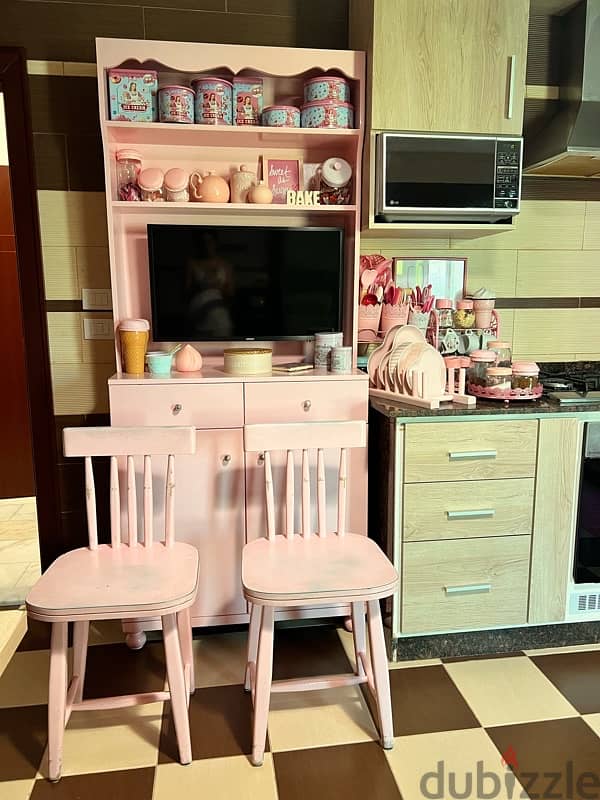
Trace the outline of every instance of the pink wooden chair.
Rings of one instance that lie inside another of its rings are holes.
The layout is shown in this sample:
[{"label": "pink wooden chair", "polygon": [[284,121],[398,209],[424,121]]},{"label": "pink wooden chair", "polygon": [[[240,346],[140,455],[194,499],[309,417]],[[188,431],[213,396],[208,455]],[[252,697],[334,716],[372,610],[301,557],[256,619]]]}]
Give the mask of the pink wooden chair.
[{"label": "pink wooden chair", "polygon": [[[188,713],[189,696],[194,690],[194,682],[190,607],[196,596],[198,581],[198,552],[192,545],[174,542],[174,456],[195,453],[195,431],[192,427],[147,428],[117,428],[99,427],[64,429],[64,455],[85,457],[85,480],[89,547],[76,549],[61,556],[50,566],[30,592],[26,601],[28,613],[31,618],[52,623],[50,661],[48,719],[49,779],[56,782],[61,776],[64,729],[72,711],[115,708],[171,699],[181,763],[192,761]],[[89,625],[90,620],[145,618],[161,616],[166,657],[169,691],[82,700],[83,694]],[[99,544],[92,456],[110,456],[110,497],[111,545]],[[164,541],[159,541],[154,532],[155,501],[153,495],[152,456],[167,456],[164,510],[165,522]],[[138,542],[138,512],[134,455],[143,455],[143,543]],[[127,489],[124,505],[127,509],[127,542],[123,544],[121,534],[121,504],[117,456],[125,456]],[[67,651],[69,622],[73,622],[73,676],[68,683]]]},{"label": "pink wooden chair", "polygon": [[[263,763],[270,693],[324,689],[367,683],[377,705],[382,747],[390,750],[393,745],[392,713],[387,658],[379,601],[393,593],[399,580],[396,570],[373,540],[346,531],[347,449],[366,445],[366,424],[362,422],[338,422],[247,426],[243,429],[246,453],[264,452],[267,537],[250,542],[243,549],[242,579],[245,596],[251,607],[245,689],[252,692],[254,710],[252,763],[257,766]],[[351,605],[356,667],[355,674],[336,675],[272,681],[274,610],[333,603]],[[337,531],[327,534],[327,515],[324,448],[340,448],[337,479]],[[285,533],[276,531],[276,512],[271,451],[287,451],[285,474]],[[307,445],[312,443],[317,451],[317,533],[311,529],[310,452]],[[295,493],[294,480],[294,450],[301,450],[301,536],[294,532]],[[367,648],[366,614],[370,642]]]}]

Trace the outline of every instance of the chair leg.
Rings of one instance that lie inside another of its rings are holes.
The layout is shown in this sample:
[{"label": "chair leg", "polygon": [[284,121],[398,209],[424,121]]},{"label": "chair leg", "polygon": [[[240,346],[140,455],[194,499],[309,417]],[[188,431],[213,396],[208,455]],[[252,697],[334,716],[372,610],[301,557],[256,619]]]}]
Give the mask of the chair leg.
[{"label": "chair leg", "polygon": [[77,690],[74,697],[74,703],[82,702],[84,685],[87,655],[89,628],[89,620],[75,622],[73,628],[73,678],[78,677],[78,683]]},{"label": "chair leg", "polygon": [[262,613],[262,607],[252,603],[250,611],[250,618],[248,636],[247,665],[246,664],[244,687],[245,691],[250,692],[252,688],[251,681],[251,663],[256,668],[257,655],[258,649],[258,640],[261,623]]},{"label": "chair leg", "polygon": [[260,630],[258,640],[258,649],[255,678],[254,704],[253,745],[251,762],[257,767],[263,764],[266,739],[272,676],[274,625],[274,608],[269,606],[262,607]]},{"label": "chair leg", "polygon": [[184,667],[184,671],[187,672],[188,678],[187,688],[189,695],[193,694],[195,690],[194,657],[193,656],[192,635],[191,616],[189,607],[177,613],[177,623],[181,650]]},{"label": "chair leg", "polygon": [[367,605],[367,615],[373,676],[380,722],[381,745],[385,749],[393,749],[393,729],[390,684],[387,657],[379,600],[368,600]]},{"label": "chair leg", "polygon": [[367,657],[367,644],[365,614],[365,606],[364,602],[360,601],[352,603],[352,628],[356,667],[356,674],[361,677],[365,677],[365,672],[363,664],[359,656],[361,652],[366,659]]},{"label": "chair leg", "polygon": [[169,614],[162,617],[162,623],[168,680],[172,710],[181,763],[189,764],[192,758],[188,709],[188,693],[186,688],[183,664],[176,618],[176,614]]},{"label": "chair leg", "polygon": [[49,780],[57,781],[61,778],[67,690],[68,670],[67,650],[68,644],[68,622],[56,622],[52,624],[50,655],[49,686],[48,715],[48,758]]}]

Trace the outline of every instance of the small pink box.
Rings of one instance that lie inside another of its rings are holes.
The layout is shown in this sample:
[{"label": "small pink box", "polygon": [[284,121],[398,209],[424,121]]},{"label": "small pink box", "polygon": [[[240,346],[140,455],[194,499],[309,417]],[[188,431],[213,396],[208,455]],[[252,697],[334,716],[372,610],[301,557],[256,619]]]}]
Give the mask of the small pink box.
[{"label": "small pink box", "polygon": [[157,120],[157,105],[158,75],[156,71],[150,70],[118,69],[108,69],[108,76],[110,120],[127,121],[146,121],[151,122]]}]

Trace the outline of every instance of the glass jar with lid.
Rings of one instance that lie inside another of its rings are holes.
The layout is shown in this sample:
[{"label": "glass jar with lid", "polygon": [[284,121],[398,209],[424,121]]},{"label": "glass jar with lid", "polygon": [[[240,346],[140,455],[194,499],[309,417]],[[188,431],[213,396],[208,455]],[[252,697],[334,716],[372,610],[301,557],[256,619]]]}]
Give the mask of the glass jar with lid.
[{"label": "glass jar with lid", "polygon": [[512,360],[512,350],[511,345],[509,342],[497,340],[490,340],[487,344],[487,348],[495,353],[496,353],[497,358],[496,362],[498,367],[510,367]]},{"label": "glass jar with lid", "polygon": [[469,329],[473,327],[475,323],[475,313],[473,309],[473,301],[465,299],[457,302],[456,309],[453,313],[453,321],[454,327],[461,329]]},{"label": "glass jar with lid", "polygon": [[136,151],[128,149],[117,151],[116,155],[117,169],[117,182],[118,200],[123,201],[141,201],[141,191],[138,182],[138,177],[142,167],[142,156]]},{"label": "glass jar with lid", "polygon": [[143,201],[154,202],[164,201],[165,197],[164,190],[164,174],[160,168],[148,168],[141,171],[139,178],[139,184],[141,191],[141,198]]},{"label": "glass jar with lid", "polygon": [[435,307],[438,315],[439,327],[442,328],[449,328],[453,327],[453,316],[452,303],[451,299],[439,298],[436,300]]},{"label": "glass jar with lid", "polygon": [[486,384],[487,388],[493,388],[503,390],[511,390],[511,385],[512,369],[509,367],[489,367],[486,371]]},{"label": "glass jar with lid", "polygon": [[539,367],[535,362],[517,361],[512,363],[512,376],[511,383],[513,389],[532,391],[539,382]]},{"label": "glass jar with lid", "polygon": [[467,382],[483,388],[487,385],[486,380],[486,375],[488,368],[494,366],[496,358],[495,354],[488,350],[476,350],[471,352],[470,357],[471,361],[467,371]]}]

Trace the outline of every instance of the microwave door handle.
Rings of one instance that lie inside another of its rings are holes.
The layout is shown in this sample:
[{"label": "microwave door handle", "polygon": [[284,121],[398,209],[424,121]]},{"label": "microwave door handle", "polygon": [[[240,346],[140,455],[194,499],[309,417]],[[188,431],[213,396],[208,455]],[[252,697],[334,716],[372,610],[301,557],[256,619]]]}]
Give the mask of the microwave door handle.
[{"label": "microwave door handle", "polygon": [[509,56],[508,63],[508,83],[507,106],[506,118],[512,120],[513,116],[514,86],[515,82],[515,69],[516,55]]}]

